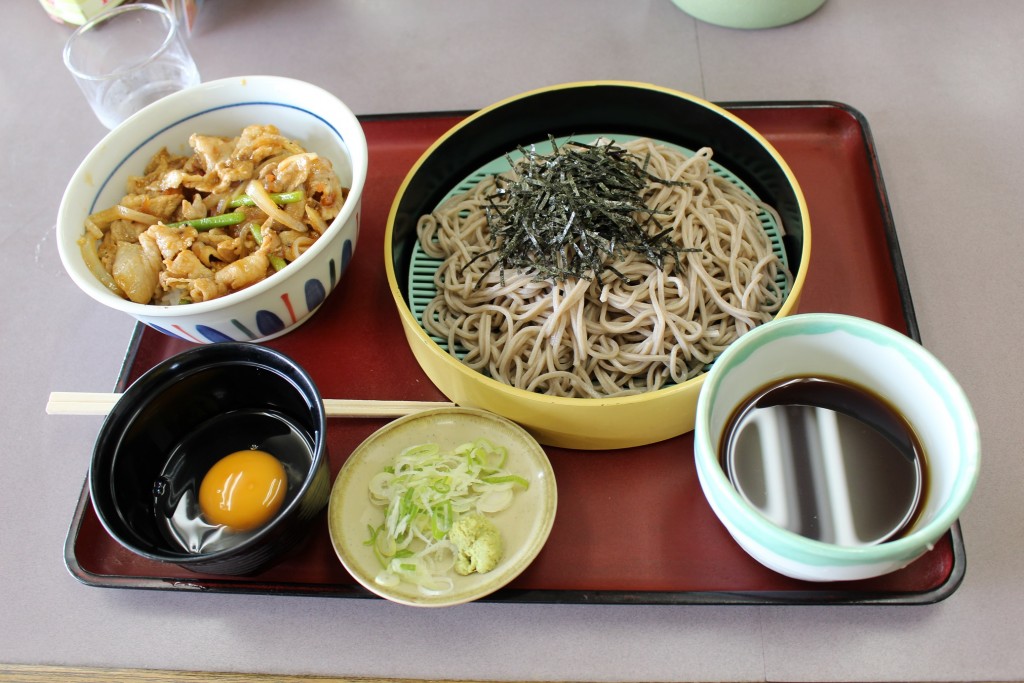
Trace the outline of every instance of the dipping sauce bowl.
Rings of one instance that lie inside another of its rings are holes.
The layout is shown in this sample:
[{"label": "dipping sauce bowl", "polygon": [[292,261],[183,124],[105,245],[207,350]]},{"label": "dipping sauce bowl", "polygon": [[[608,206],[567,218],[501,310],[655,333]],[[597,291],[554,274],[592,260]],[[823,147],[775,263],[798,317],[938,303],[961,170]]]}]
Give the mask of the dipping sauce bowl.
[{"label": "dipping sauce bowl", "polygon": [[[974,490],[980,465],[980,440],[976,418],[962,389],[946,368],[919,343],[883,325],[846,315],[811,313],[775,320],[744,334],[720,356],[708,374],[697,405],[694,447],[699,482],[711,507],[739,545],[762,564],[782,574],[811,582],[864,579],[899,570],[930,550],[957,520]],[[771,388],[793,380],[818,382],[819,400],[807,392],[792,403],[817,406],[806,421],[785,417],[765,417],[744,439],[735,440],[737,416],[754,407],[767,407]],[[890,504],[895,494],[876,495],[897,481],[898,466],[908,473],[906,510],[895,513],[893,528],[880,535],[875,528],[880,507]],[[835,401],[836,387],[853,387],[853,408]],[[884,461],[892,444],[904,443],[905,449],[893,448],[893,459],[911,458],[915,463]],[[840,428],[851,414],[858,426],[853,434]],[[766,455],[751,466],[742,459],[761,450]],[[879,431],[875,436],[863,436],[865,424]]]}]

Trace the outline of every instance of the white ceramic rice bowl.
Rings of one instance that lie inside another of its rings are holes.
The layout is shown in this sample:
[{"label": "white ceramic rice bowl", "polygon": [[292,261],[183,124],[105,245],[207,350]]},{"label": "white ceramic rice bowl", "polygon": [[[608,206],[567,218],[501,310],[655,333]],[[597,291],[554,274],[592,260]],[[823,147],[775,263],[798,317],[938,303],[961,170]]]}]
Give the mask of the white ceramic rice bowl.
[{"label": "white ceramic rice bowl", "polygon": [[[60,205],[57,222],[58,249],[65,268],[78,287],[96,301],[129,315],[166,334],[200,344],[224,341],[265,341],[289,332],[309,318],[337,286],[354,253],[359,231],[360,205],[367,172],[368,153],[365,136],[357,118],[341,100],[321,88],[299,80],[269,76],[243,76],[212,81],[172,94],[144,108],[107,134],[87,156],[71,178]],[[141,175],[148,161],[162,146],[177,154],[191,153],[187,142],[192,133],[235,136],[250,124],[273,124],[308,150],[330,159],[343,186],[351,189],[342,210],[322,236],[307,251],[280,272],[241,291],[214,300],[174,306],[140,304],[121,298],[104,287],[88,270],[77,242],[84,232],[84,217],[117,203],[124,194],[128,176]]]},{"label": "white ceramic rice bowl", "polygon": [[[726,349],[708,373],[697,405],[694,447],[698,479],[710,506],[737,543],[751,556],[769,568],[790,577],[810,581],[839,581],[872,578],[900,569],[927,553],[957,520],[974,490],[980,465],[980,438],[976,418],[965,394],[948,370],[928,351],[912,339],[878,323],[840,314],[810,313],[778,319],[750,331]],[[846,546],[812,540],[776,525],[759,512],[733,486],[719,461],[718,446],[734,407],[760,387],[793,376],[833,377],[857,384],[885,397],[913,425],[928,460],[929,488],[922,511],[910,531],[898,538],[874,545]]]}]

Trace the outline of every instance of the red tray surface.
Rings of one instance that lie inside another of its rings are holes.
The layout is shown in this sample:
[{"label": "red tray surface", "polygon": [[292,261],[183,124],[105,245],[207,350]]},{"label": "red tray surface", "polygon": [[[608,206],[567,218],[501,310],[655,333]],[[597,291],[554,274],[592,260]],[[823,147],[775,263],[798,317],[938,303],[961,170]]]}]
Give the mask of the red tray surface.
[{"label": "red tray surface", "polygon": [[[654,445],[618,451],[586,452],[547,448],[559,488],[559,510],[549,541],[537,559],[513,584],[488,599],[516,601],[631,603],[919,603],[940,600],[955,591],[962,578],[964,558],[959,528],[955,527],[932,551],[905,569],[874,580],[820,585],[788,579],[761,566],[736,545],[709,508],[699,487],[692,458],[692,437],[688,434]],[[805,192],[813,228],[812,259],[800,310],[840,312],[875,320],[916,338],[917,332],[877,161],[866,122],[856,111],[836,103],[754,103],[728,106],[774,143],[791,166]],[[343,283],[303,328],[267,344],[289,355],[309,370],[325,398],[445,400],[418,366],[406,344],[385,278],[382,255],[386,218],[399,185],[420,154],[464,113],[365,118],[370,157],[359,244]],[[325,514],[301,550],[257,576],[245,578],[214,577],[143,560],[120,547],[101,527],[84,490],[68,536],[65,559],[73,574],[86,584],[115,587],[327,595],[351,597],[369,596],[345,571],[330,546]],[[119,390],[161,360],[190,346],[140,325],[125,360]],[[384,423],[375,419],[330,420],[328,439],[333,475],[361,441]]]}]

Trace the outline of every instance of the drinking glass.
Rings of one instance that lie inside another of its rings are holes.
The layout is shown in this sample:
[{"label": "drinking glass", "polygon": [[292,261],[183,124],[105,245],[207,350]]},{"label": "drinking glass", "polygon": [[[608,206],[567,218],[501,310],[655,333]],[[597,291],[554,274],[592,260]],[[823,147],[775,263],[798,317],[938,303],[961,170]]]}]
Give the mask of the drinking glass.
[{"label": "drinking glass", "polygon": [[63,53],[64,61],[101,123],[111,129],[145,106],[171,93],[200,83],[199,73],[173,15],[159,5],[141,3],[121,6],[101,14],[78,28],[67,41]]}]

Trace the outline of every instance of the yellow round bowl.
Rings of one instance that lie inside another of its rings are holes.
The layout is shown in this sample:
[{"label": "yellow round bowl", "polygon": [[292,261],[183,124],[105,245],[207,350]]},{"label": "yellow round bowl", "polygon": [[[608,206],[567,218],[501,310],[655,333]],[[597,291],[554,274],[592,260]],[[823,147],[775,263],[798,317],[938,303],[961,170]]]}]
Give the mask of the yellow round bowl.
[{"label": "yellow round bowl", "polygon": [[614,81],[594,81],[558,85],[517,95],[476,112],[446,132],[417,161],[399,189],[389,214],[384,243],[386,274],[410,348],[425,374],[449,399],[462,406],[486,409],[521,424],[545,445],[587,450],[628,448],[665,440],[692,430],[703,376],[643,394],[608,398],[570,398],[549,396],[509,386],[467,367],[432,340],[419,323],[410,306],[407,282],[418,217],[434,210],[453,188],[477,169],[517,148],[561,136],[594,134],[641,135],[690,149],[711,146],[715,160],[749,186],[762,200],[779,210],[785,229],[784,247],[794,279],[787,298],[776,318],[794,314],[806,276],[811,244],[810,222],[804,196],[789,166],[773,146],[751,126],[721,107],[689,94],[649,84]]}]

